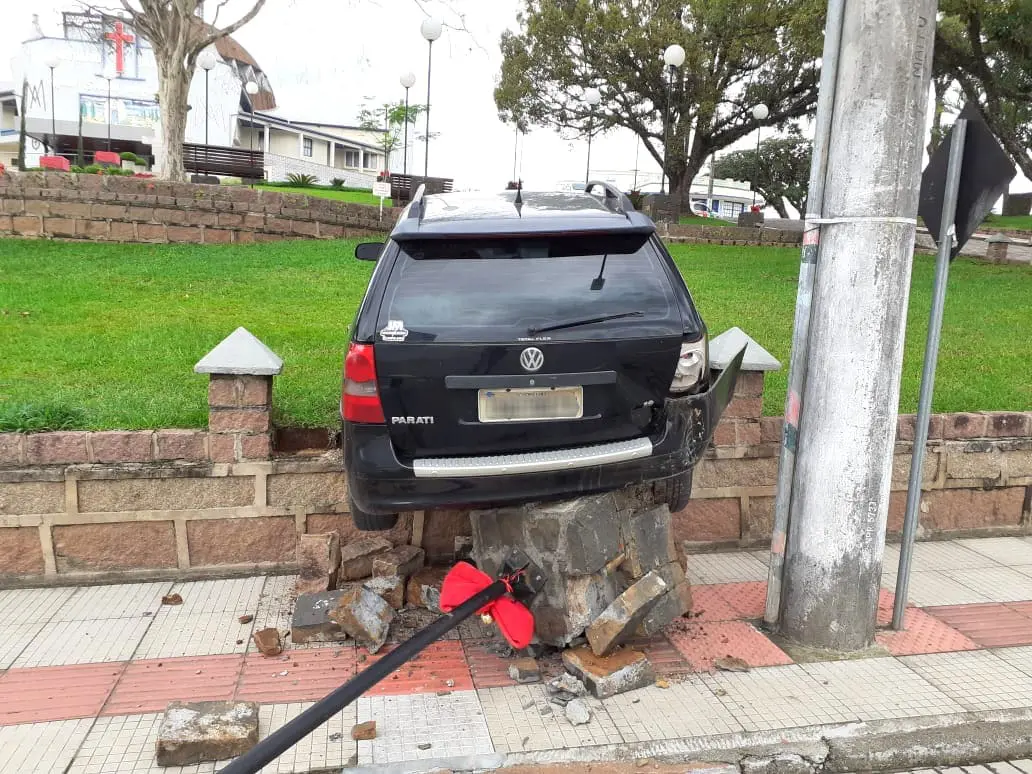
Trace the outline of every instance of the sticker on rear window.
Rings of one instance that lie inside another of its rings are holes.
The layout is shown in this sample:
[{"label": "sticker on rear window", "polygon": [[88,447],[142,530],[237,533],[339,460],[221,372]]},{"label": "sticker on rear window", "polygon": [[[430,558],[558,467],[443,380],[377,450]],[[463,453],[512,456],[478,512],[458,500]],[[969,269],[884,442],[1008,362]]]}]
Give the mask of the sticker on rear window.
[{"label": "sticker on rear window", "polygon": [[402,320],[389,320],[387,326],[380,331],[382,340],[388,342],[404,342],[410,332],[405,328]]}]

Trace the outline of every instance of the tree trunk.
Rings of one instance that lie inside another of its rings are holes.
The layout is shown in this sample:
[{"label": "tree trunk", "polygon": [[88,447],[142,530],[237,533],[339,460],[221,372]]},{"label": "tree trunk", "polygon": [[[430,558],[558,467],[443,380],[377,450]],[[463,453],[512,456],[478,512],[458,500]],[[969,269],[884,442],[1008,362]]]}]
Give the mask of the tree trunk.
[{"label": "tree trunk", "polygon": [[185,64],[185,53],[180,50],[159,53],[155,50],[156,60],[159,73],[159,102],[162,134],[159,149],[160,178],[180,182],[186,180],[183,165],[183,145],[185,138],[189,90],[194,68]]},{"label": "tree trunk", "polygon": [[764,198],[767,202],[768,206],[773,206],[781,219],[789,219],[786,207],[785,208],[784,197],[780,196],[776,196],[769,200],[765,195]]},{"label": "tree trunk", "polygon": [[27,137],[26,128],[26,121],[28,84],[26,79],[23,78],[22,94],[20,108],[20,132],[19,147],[17,161],[17,167],[20,171],[24,171],[26,167],[25,162],[25,157]]}]

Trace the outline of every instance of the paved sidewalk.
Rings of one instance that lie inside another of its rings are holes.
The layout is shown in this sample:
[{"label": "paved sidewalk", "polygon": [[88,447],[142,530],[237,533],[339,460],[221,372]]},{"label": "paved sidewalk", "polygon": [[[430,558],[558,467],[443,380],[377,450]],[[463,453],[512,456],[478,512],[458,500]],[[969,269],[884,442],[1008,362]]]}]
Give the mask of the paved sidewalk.
[{"label": "paved sidewalk", "polygon": [[[797,664],[753,624],[763,612],[766,555],[760,551],[689,556],[697,616],[672,625],[664,634],[639,642],[670,687],[654,686],[599,702],[590,699],[591,723],[573,727],[540,685],[514,686],[492,630],[473,620],[380,684],[266,771],[299,773],[335,767],[409,764],[409,768],[489,768],[504,764],[692,754],[767,744],[819,742],[834,735],[920,729],[983,713],[994,719],[1032,721],[1032,538],[993,538],[917,544],[907,631],[879,633],[883,655],[852,661]],[[214,772],[217,766],[161,769],[154,765],[154,739],[162,711],[169,700],[243,699],[261,702],[261,734],[266,735],[376,658],[349,643],[294,647],[272,660],[254,652],[250,633],[267,626],[289,629],[293,576],[272,576],[213,581],[0,591],[0,773]],[[377,719],[380,737],[370,742],[353,742],[348,734],[354,722]],[[727,654],[743,658],[754,668],[748,673],[713,672],[713,661]],[[884,590],[879,619],[886,625],[891,615],[892,595]],[[176,591],[184,598],[182,606],[161,606],[161,595]],[[406,616],[409,627],[418,627],[432,618],[425,611]],[[897,550],[889,546],[884,567],[896,568]],[[544,661],[546,673],[561,669],[556,659]],[[392,636],[399,642],[412,631],[403,628]],[[882,585],[891,589],[896,578],[887,574]],[[245,613],[255,617],[248,625],[237,621]]]}]

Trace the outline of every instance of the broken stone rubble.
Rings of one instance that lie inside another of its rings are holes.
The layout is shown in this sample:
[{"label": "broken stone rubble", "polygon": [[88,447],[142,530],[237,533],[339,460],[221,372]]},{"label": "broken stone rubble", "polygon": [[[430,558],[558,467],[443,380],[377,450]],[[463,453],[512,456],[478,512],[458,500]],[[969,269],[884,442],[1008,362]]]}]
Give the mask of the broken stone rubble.
[{"label": "broken stone rubble", "polygon": [[629,587],[615,600],[587,627],[586,634],[590,647],[596,656],[606,656],[632,637],[647,615],[669,588],[661,576],[653,570]]},{"label": "broken stone rubble", "polygon": [[406,579],[423,567],[425,556],[423,549],[413,545],[404,544],[395,547],[388,551],[375,555],[372,560],[371,575],[376,576],[397,576]]},{"label": "broken stone rubble", "polygon": [[336,607],[328,613],[329,618],[337,622],[344,632],[355,639],[371,653],[376,653],[384,644],[388,635],[390,625],[394,618],[394,610],[384,599],[363,586],[344,592],[338,600]]},{"label": "broken stone rubble", "polygon": [[650,685],[655,682],[655,674],[651,664],[641,652],[628,648],[623,648],[608,656],[600,657],[594,655],[589,647],[584,646],[563,652],[563,663],[567,670],[583,681],[588,691],[597,699],[603,699],[625,692]]},{"label": "broken stone rubble", "polygon": [[156,761],[159,766],[187,766],[199,763],[226,760],[243,754],[256,745],[259,739],[258,704],[253,702],[227,702],[223,701],[193,702],[174,701],[168,704],[160,726],[155,744]]},{"label": "broken stone rubble", "polygon": [[338,578],[341,583],[349,581],[359,580],[371,576],[373,561],[376,556],[392,549],[393,545],[390,541],[382,537],[365,537],[348,543],[341,547],[341,557]]},{"label": "broken stone rubble", "polygon": [[335,589],[341,562],[339,536],[337,532],[309,534],[301,535],[297,549],[297,557],[299,572],[296,588],[298,593],[316,593]]}]

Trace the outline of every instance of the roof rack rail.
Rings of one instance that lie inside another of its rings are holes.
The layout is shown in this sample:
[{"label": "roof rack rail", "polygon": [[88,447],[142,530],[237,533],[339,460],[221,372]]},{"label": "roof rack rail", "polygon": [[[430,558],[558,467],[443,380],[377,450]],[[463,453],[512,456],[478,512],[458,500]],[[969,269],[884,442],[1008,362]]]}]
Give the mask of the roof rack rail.
[{"label": "roof rack rail", "polygon": [[626,216],[628,213],[637,211],[627,195],[618,189],[615,185],[599,180],[594,180],[587,183],[585,190],[586,193],[591,194],[593,188],[597,186],[602,186],[605,192],[604,200],[608,207],[615,205],[614,209],[622,213]]},{"label": "roof rack rail", "polygon": [[425,211],[425,206],[424,197],[426,185],[424,182],[418,186],[411,200],[407,216],[408,219],[415,218],[419,222],[421,221]]}]

